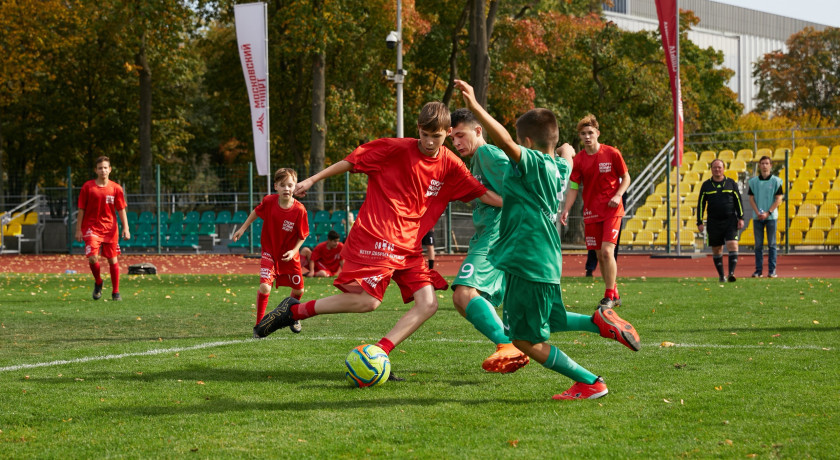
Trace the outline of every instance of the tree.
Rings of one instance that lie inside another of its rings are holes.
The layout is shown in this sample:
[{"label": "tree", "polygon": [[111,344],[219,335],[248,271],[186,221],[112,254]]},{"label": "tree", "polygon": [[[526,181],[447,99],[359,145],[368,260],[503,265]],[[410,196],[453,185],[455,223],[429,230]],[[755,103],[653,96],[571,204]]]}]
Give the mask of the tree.
[{"label": "tree", "polygon": [[840,122],[840,28],[830,28],[820,31],[808,27],[793,35],[787,40],[788,52],[778,51],[766,54],[755,65],[753,75],[758,81],[759,90],[756,111],[773,111],[780,115],[791,116],[799,115],[811,110],[817,110],[822,117],[832,119],[835,123]]}]

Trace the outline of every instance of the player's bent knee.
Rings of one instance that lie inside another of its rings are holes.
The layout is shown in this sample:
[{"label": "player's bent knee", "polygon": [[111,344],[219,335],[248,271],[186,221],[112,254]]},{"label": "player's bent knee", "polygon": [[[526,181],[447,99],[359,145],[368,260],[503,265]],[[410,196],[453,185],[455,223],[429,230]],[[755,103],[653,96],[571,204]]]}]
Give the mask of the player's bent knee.
[{"label": "player's bent knee", "polygon": [[263,283],[261,283],[258,289],[261,294],[270,294],[271,290],[271,285]]}]

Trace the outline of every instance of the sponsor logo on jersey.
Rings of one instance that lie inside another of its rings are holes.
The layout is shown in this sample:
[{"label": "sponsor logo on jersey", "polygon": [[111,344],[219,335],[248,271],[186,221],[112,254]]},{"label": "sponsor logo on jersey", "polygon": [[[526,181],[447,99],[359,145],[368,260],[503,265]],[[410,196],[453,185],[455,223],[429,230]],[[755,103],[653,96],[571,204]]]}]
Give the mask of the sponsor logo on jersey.
[{"label": "sponsor logo on jersey", "polygon": [[394,244],[389,242],[386,240],[381,240],[383,241],[379,241],[374,244],[374,249],[379,250],[387,251],[389,252],[393,252],[394,248]]},{"label": "sponsor logo on jersey", "polygon": [[106,204],[114,204],[115,202],[115,197],[112,195],[106,195]]},{"label": "sponsor logo on jersey", "polygon": [[384,275],[380,274],[365,278],[361,280],[371,286],[372,288],[376,288],[378,283],[381,281]]},{"label": "sponsor logo on jersey", "polygon": [[282,226],[282,230],[285,231],[289,232],[293,231],[294,227],[294,222],[291,222],[285,219]]},{"label": "sponsor logo on jersey", "polygon": [[596,238],[593,236],[586,236],[585,239],[585,244],[588,246],[595,246],[596,244]]},{"label": "sponsor logo on jersey", "polygon": [[437,196],[439,192],[443,185],[443,182],[442,182],[432,179],[430,184],[425,195],[426,197],[433,196]]},{"label": "sponsor logo on jersey", "polygon": [[608,162],[603,162],[598,164],[600,173],[607,173],[611,172],[612,168],[612,163]]}]

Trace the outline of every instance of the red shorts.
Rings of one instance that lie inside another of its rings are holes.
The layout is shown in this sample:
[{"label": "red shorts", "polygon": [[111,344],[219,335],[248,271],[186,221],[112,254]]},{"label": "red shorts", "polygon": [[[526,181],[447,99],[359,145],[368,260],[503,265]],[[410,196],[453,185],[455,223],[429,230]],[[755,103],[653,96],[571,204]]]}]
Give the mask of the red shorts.
[{"label": "red shorts", "polygon": [[122,253],[119,246],[118,239],[111,242],[103,242],[100,238],[89,235],[83,238],[85,245],[85,256],[88,257],[99,255],[107,259],[111,259],[116,257]]},{"label": "red shorts", "polygon": [[421,263],[408,268],[397,270],[387,267],[373,267],[355,263],[345,259],[343,270],[333,283],[336,287],[344,292],[355,293],[362,291],[366,292],[381,302],[392,278],[399,286],[404,304],[413,301],[415,292],[428,285],[432,285],[435,290],[448,290],[448,284],[438,272],[429,269],[421,256]]},{"label": "red shorts", "polygon": [[335,276],[335,272],[324,266],[320,261],[316,261],[314,265],[315,272],[323,271],[327,273],[327,275],[326,276],[330,277]]},{"label": "red shorts", "polygon": [[603,242],[615,244],[617,243],[622,221],[622,216],[616,216],[599,222],[589,223],[585,224],[585,241],[587,250],[596,250],[600,249]]},{"label": "red shorts", "polygon": [[274,283],[275,287],[286,286],[298,290],[303,290],[304,286],[304,279],[299,265],[296,270],[290,273],[287,266],[284,271],[280,270],[272,255],[266,252],[262,252],[260,267],[260,283],[270,285]]}]

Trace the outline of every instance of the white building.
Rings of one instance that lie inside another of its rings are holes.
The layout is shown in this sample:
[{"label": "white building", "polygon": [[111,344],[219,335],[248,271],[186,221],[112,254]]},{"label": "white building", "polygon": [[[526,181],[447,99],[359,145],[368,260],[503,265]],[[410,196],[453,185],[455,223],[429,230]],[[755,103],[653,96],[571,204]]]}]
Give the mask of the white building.
[{"label": "white building", "polygon": [[[724,66],[736,71],[728,86],[736,93],[746,112],[753,110],[756,104],[754,99],[758,92],[758,88],[752,76],[753,66],[764,54],[777,50],[788,51],[785,43],[791,35],[809,26],[821,31],[829,26],[706,0],[679,0],[679,8],[683,10],[692,10],[701,22],[688,33],[688,38],[702,48],[712,47],[724,53]],[[613,0],[614,6],[610,8],[604,8],[604,17],[627,31],[658,30],[658,22],[654,0]]]}]

